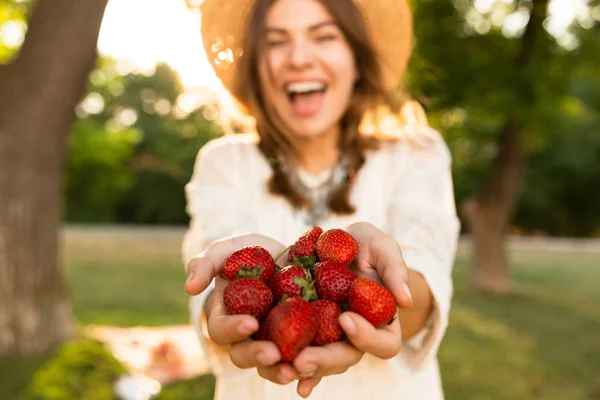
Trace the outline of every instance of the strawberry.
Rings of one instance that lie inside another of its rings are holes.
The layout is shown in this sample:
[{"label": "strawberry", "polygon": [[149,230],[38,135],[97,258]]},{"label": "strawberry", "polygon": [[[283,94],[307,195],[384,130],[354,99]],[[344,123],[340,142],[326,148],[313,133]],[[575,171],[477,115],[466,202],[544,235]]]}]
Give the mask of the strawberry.
[{"label": "strawberry", "polygon": [[358,252],[358,243],[351,234],[341,229],[330,229],[322,234],[317,241],[316,245],[316,249],[319,261],[324,261],[329,260],[337,263],[343,266],[347,266],[351,263]]},{"label": "strawberry", "polygon": [[226,259],[223,265],[222,272],[222,276],[232,281],[237,278],[248,277],[258,278],[267,285],[275,272],[276,268],[275,262],[271,254],[265,249],[260,246],[254,245],[243,247],[231,253]]},{"label": "strawberry", "polygon": [[350,310],[359,314],[370,322],[374,326],[378,328],[387,324],[394,318],[397,310],[396,302],[393,295],[388,289],[374,281],[360,277],[355,280],[349,295],[349,306]]},{"label": "strawberry", "polygon": [[338,321],[338,318],[341,312],[339,305],[329,300],[318,300],[311,303],[317,312],[318,324],[317,332],[311,344],[312,345],[319,346],[324,345],[338,341],[342,338],[344,332]]},{"label": "strawberry", "polygon": [[223,302],[229,314],[248,314],[253,316],[259,320],[263,319],[267,315],[273,304],[273,296],[271,291],[268,286],[258,279],[250,278],[240,278],[230,282],[224,291]]},{"label": "strawberry", "polygon": [[270,337],[269,337],[267,324],[264,322],[267,320],[263,320],[259,325],[259,329],[252,335],[252,339],[255,340],[270,340]]},{"label": "strawberry", "polygon": [[282,300],[285,295],[288,299],[293,297],[302,298],[307,301],[316,299],[316,293],[314,287],[314,282],[309,271],[298,265],[288,265],[275,273],[270,283],[270,286],[273,292],[275,301],[278,302]]},{"label": "strawberry", "polygon": [[291,298],[282,302],[273,308],[269,313],[266,319],[266,323],[268,327],[268,334],[271,339],[277,346],[281,354],[283,362],[291,362],[300,351],[311,343],[317,331],[318,325],[317,313],[314,307],[310,303],[298,298]]},{"label": "strawberry", "polygon": [[329,260],[325,260],[327,261],[320,261],[316,263],[315,264],[312,271],[313,276],[317,277],[316,276],[317,272],[322,266],[339,266],[339,264]]},{"label": "strawberry", "polygon": [[347,303],[351,288],[356,276],[354,272],[348,268],[328,262],[324,262],[315,264],[315,284],[319,299],[324,299],[332,301],[338,304]]},{"label": "strawberry", "polygon": [[323,232],[323,229],[317,226],[312,226],[303,235],[299,237],[291,247],[288,253],[288,262],[303,266],[306,268],[310,268],[316,263],[316,244],[318,239]]}]

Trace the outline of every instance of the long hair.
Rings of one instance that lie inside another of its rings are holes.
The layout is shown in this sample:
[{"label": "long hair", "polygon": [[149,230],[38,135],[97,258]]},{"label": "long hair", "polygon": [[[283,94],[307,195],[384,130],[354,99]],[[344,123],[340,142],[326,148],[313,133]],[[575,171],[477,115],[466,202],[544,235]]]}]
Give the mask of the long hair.
[{"label": "long hair", "polygon": [[[364,164],[367,151],[378,147],[379,141],[375,136],[360,134],[359,125],[367,113],[384,105],[395,112],[400,109],[401,104],[384,88],[380,67],[368,34],[365,22],[360,12],[351,0],[320,0],[341,30],[354,55],[359,78],[355,85],[352,99],[341,120],[341,132],[339,146],[340,153],[345,155],[350,175],[356,174]],[[255,127],[260,138],[259,147],[261,151],[268,159],[277,160],[280,155],[289,155],[292,150],[292,145],[285,135],[283,126],[277,115],[262,95],[259,82],[259,60],[262,50],[264,23],[269,9],[276,0],[256,0],[245,34],[245,40],[242,45],[243,55],[238,66],[233,92],[255,119]],[[283,196],[296,208],[309,207],[312,201],[295,189],[278,163],[272,163],[273,173],[268,183],[269,192]],[[328,207],[332,212],[340,214],[352,214],[356,209],[350,202],[350,191],[353,179],[348,179],[328,198]]]}]

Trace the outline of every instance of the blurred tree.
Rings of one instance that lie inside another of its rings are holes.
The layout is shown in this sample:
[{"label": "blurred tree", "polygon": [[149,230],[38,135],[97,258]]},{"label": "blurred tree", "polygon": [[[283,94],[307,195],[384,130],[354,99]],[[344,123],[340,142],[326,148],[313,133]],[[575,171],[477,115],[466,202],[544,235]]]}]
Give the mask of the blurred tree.
[{"label": "blurred tree", "polygon": [[[80,121],[88,121],[87,126],[103,127],[105,133],[93,136],[107,144],[111,137],[122,137],[116,132],[131,128],[140,134],[126,163],[106,165],[107,169],[97,170],[98,174],[85,182],[75,177],[82,174],[82,164],[75,163],[76,152],[86,149],[74,149],[70,163],[69,181],[71,185],[67,203],[68,215],[75,216],[72,211],[87,209],[85,213],[77,212],[82,218],[93,213],[98,216],[109,215],[105,211],[112,207],[111,218],[119,222],[153,224],[176,224],[187,223],[188,216],[185,211],[185,200],[184,185],[189,181],[198,150],[209,140],[221,134],[220,128],[211,121],[218,115],[218,107],[212,102],[210,93],[204,93],[205,100],[199,99],[202,95],[185,92],[176,72],[168,64],[159,63],[153,71],[119,74],[116,61],[102,57],[97,68],[91,75],[88,93],[79,108]],[[127,181],[120,191],[112,193],[92,191],[94,185],[108,183],[102,176],[110,179],[111,167],[113,175],[118,175]],[[95,203],[88,201],[93,197],[99,201]]]},{"label": "blurred tree", "polygon": [[[576,98],[573,94],[575,76],[597,68],[600,51],[597,20],[590,15],[575,20],[561,41],[549,34],[548,0],[487,1],[463,0],[429,0],[415,2],[415,24],[417,44],[408,82],[409,90],[426,105],[434,123],[446,134],[453,153],[457,195],[460,200],[461,215],[474,240],[472,283],[479,291],[506,292],[510,289],[509,270],[503,241],[517,209],[528,158],[557,145],[551,140],[560,136],[562,143],[569,142],[574,152],[569,155],[568,163],[572,163],[584,147],[564,128],[579,129],[585,126],[591,133],[590,116],[594,114],[590,99]],[[590,155],[579,161],[588,168],[597,164],[597,156]],[[546,185],[547,191],[531,188],[547,203],[552,190]],[[569,178],[564,176],[561,193],[568,193]],[[573,118],[573,106],[587,116]],[[550,183],[555,176],[543,175],[542,182]],[[542,172],[537,165],[530,179]],[[554,169],[547,168],[542,171],[548,173]],[[598,6],[596,0],[590,7]],[[549,160],[547,151],[543,157]]]},{"label": "blurred tree", "polygon": [[[85,88],[88,74],[94,65],[98,35],[107,0],[39,0],[33,4],[26,35],[21,48],[8,63],[0,66],[0,277],[0,356],[33,354],[44,352],[73,335],[72,313],[63,269],[59,259],[59,230],[61,221],[63,176],[66,161],[68,133],[75,116],[73,111]],[[2,10],[16,9],[15,3],[1,0]]]},{"label": "blurred tree", "polygon": [[138,129],[130,127],[119,127],[115,130],[108,130],[105,125],[88,119],[79,119],[72,130],[69,139],[69,152],[65,191],[66,199],[66,220],[73,222],[114,222],[117,218],[117,206],[133,183],[133,177],[129,168],[136,145],[141,141],[141,133]]}]

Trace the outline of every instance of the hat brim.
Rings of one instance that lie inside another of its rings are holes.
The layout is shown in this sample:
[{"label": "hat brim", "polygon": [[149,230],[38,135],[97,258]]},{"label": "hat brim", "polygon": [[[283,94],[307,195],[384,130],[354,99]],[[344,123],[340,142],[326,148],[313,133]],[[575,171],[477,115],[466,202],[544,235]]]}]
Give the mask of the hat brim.
[{"label": "hat brim", "polygon": [[[383,83],[388,90],[394,90],[399,84],[405,72],[411,53],[413,35],[412,14],[407,0],[352,0],[362,14],[381,67]],[[256,0],[204,0],[200,8],[202,16],[201,27],[202,38],[207,57],[219,79],[227,90],[233,92],[235,73],[238,60],[242,55],[245,28]]]}]

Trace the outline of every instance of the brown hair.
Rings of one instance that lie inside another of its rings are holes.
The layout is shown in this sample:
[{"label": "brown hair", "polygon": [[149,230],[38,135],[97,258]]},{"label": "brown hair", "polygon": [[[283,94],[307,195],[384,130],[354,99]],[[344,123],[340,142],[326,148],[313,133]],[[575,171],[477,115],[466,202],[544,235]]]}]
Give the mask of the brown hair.
[{"label": "brown hair", "polygon": [[[338,25],[354,53],[359,76],[350,105],[341,119],[340,153],[346,155],[350,176],[355,175],[364,164],[367,150],[376,148],[380,142],[375,136],[359,134],[359,125],[367,111],[373,110],[379,105],[386,105],[395,111],[399,108],[391,95],[384,88],[379,64],[368,35],[365,23],[360,12],[351,0],[320,0]],[[283,196],[296,208],[308,207],[312,202],[293,187],[277,160],[280,155],[288,154],[292,146],[278,127],[282,124],[276,120],[276,114],[270,110],[261,93],[259,83],[258,63],[266,14],[271,6],[276,0],[256,0],[246,31],[243,52],[237,72],[233,91],[236,96],[256,119],[256,128],[260,138],[259,149],[271,162],[273,174],[268,184],[271,193]],[[350,202],[349,197],[352,179],[348,179],[328,200],[328,206],[331,211],[340,214],[351,214],[356,210]]]}]

